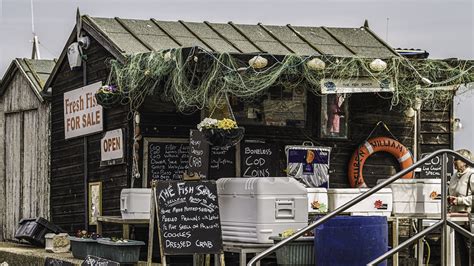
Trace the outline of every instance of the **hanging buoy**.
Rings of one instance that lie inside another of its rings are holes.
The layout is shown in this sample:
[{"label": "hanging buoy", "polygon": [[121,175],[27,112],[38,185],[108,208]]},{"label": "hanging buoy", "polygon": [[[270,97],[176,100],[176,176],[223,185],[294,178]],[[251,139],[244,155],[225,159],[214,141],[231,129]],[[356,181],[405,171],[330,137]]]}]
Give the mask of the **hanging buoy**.
[{"label": "hanging buoy", "polygon": [[318,58],[314,58],[310,60],[306,63],[306,64],[309,69],[316,71],[324,70],[326,66],[325,62]]},{"label": "hanging buoy", "polygon": [[380,72],[386,69],[387,67],[387,63],[380,59],[374,59],[369,65],[369,66],[371,70],[376,72]]},{"label": "hanging buoy", "polygon": [[[360,146],[353,154],[348,166],[348,177],[351,187],[367,187],[362,174],[364,165],[368,157],[377,152],[386,152],[396,157],[396,158],[400,164],[401,170],[405,169],[411,166],[414,162],[413,157],[409,150],[398,141],[387,137],[377,137],[368,140]],[[412,171],[401,178],[409,179],[413,178],[414,172]]]},{"label": "hanging buoy", "polygon": [[255,56],[248,61],[250,62],[248,62],[251,67],[255,69],[260,69],[266,67],[268,63],[268,60],[265,58],[261,56]]}]

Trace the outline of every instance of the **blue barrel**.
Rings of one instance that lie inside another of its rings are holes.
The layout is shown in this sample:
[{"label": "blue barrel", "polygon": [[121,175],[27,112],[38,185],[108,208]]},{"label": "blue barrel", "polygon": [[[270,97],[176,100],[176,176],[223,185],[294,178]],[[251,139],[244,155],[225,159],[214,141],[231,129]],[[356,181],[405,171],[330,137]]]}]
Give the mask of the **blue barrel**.
[{"label": "blue barrel", "polygon": [[[388,226],[386,217],[382,216],[337,216],[316,228],[314,240],[315,242],[315,260],[317,266],[335,266],[339,265],[350,266],[364,266],[369,262],[383,254],[388,250]],[[386,261],[378,265],[386,265]]]}]

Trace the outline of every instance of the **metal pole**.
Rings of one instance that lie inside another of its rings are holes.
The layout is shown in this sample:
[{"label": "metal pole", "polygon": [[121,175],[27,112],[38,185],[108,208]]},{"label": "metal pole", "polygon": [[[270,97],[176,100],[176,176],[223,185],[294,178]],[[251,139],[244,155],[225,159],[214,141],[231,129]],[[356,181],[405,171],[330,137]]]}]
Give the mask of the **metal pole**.
[{"label": "metal pole", "polygon": [[[333,211],[324,216],[315,222],[302,229],[293,235],[276,244],[252,258],[247,265],[252,266],[254,265],[263,258],[272,253],[276,250],[297,238],[303,235],[308,231],[313,229],[340,213],[356,204],[390,184],[401,177],[414,170],[421,165],[435,157],[438,156],[444,155],[443,160],[444,160],[443,169],[444,169],[442,177],[442,188],[444,191],[442,196],[446,199],[446,172],[447,154],[450,154],[464,161],[470,166],[474,166],[474,162],[468,160],[452,150],[446,149],[441,149],[420,160],[416,163],[394,175],[371,189],[365,192]],[[444,202],[444,222],[442,218],[440,222],[446,224],[446,204],[445,200],[442,200],[442,204]]]},{"label": "metal pole", "polygon": [[441,266],[448,266],[447,257],[447,246],[448,242],[447,225],[447,172],[447,165],[448,161],[446,153],[442,153],[442,165],[441,188],[441,220],[443,224],[441,234]]},{"label": "metal pole", "polygon": [[422,238],[431,232],[439,227],[443,224],[443,221],[438,221],[438,222],[431,226],[416,234],[409,239],[404,242],[400,245],[384,254],[383,255],[368,263],[367,266],[371,266],[376,265],[382,262],[388,258],[389,257],[410,245],[414,242]]}]

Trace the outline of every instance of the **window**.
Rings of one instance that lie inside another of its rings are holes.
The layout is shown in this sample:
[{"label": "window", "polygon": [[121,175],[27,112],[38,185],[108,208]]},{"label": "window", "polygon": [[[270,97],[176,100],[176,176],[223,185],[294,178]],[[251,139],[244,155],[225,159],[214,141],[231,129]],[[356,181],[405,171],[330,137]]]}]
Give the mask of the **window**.
[{"label": "window", "polygon": [[236,118],[238,123],[244,125],[288,126],[303,128],[305,127],[306,119],[306,90],[303,88],[273,88],[265,94],[250,101],[238,99],[232,96],[231,101],[232,109]]},{"label": "window", "polygon": [[345,94],[329,94],[321,97],[321,121],[320,134],[321,138],[341,138],[346,139],[348,136],[348,100]]}]

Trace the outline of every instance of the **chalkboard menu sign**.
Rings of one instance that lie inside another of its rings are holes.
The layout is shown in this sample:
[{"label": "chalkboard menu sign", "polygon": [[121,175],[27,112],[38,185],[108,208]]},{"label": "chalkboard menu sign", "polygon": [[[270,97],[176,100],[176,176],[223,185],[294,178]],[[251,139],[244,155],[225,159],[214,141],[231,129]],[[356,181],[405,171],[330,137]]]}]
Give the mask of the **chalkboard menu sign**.
[{"label": "chalkboard menu sign", "polygon": [[148,138],[146,138],[145,141],[144,157],[145,175],[151,179],[168,180],[180,180],[187,169],[189,164],[189,140],[185,139]]},{"label": "chalkboard menu sign", "polygon": [[209,145],[205,139],[205,138],[201,132],[197,130],[190,130],[190,137],[189,160],[189,166],[188,170],[190,174],[197,173],[201,179],[207,179],[209,174]]},{"label": "chalkboard menu sign", "polygon": [[61,260],[59,259],[48,257],[47,258],[46,256],[44,265],[47,266],[73,266],[74,264],[70,262]]},{"label": "chalkboard menu sign", "polygon": [[89,254],[83,262],[82,262],[81,266],[120,266],[120,263],[102,258],[90,255]]},{"label": "chalkboard menu sign", "polygon": [[231,146],[222,146],[224,147],[216,146],[211,146],[210,165],[210,179],[216,179],[224,177],[236,177],[236,150],[235,146],[229,147]]},{"label": "chalkboard menu sign", "polygon": [[276,145],[268,143],[255,141],[246,141],[241,143],[241,173],[243,177],[264,177],[277,176],[279,175],[278,164],[278,150]]},{"label": "chalkboard menu sign", "polygon": [[212,181],[185,182],[181,181],[164,181],[158,183],[156,189],[156,195],[158,203],[158,212],[161,242],[164,253],[168,255],[187,254],[216,254],[222,252],[222,239],[218,204],[216,183]]},{"label": "chalkboard menu sign", "polygon": [[[442,172],[442,158],[441,156],[437,156],[424,163],[421,167],[420,177],[423,178],[441,178]],[[448,155],[447,158],[448,158],[447,167],[447,175],[452,176],[454,172],[453,161],[453,157]],[[422,158],[423,158],[429,155],[430,154],[422,154]]]}]

